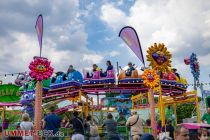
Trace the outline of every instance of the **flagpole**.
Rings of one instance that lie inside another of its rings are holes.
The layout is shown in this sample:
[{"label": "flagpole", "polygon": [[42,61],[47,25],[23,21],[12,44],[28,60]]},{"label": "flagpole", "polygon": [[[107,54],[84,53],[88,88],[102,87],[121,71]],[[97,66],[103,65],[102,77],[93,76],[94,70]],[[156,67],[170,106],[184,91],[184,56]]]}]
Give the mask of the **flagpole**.
[{"label": "flagpole", "polygon": [[41,58],[41,53],[42,49],[40,46],[40,56]]}]

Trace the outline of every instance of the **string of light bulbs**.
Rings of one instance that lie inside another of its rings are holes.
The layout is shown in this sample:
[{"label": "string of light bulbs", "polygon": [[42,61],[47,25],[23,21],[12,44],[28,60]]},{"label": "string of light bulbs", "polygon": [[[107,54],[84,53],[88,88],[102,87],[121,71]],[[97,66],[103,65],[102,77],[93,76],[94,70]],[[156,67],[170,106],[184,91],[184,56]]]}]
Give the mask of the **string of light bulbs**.
[{"label": "string of light bulbs", "polygon": [[22,73],[27,74],[29,72],[27,71],[24,72],[12,73],[0,74],[0,77],[5,77],[6,78],[8,76],[13,76],[21,74],[24,74]]}]

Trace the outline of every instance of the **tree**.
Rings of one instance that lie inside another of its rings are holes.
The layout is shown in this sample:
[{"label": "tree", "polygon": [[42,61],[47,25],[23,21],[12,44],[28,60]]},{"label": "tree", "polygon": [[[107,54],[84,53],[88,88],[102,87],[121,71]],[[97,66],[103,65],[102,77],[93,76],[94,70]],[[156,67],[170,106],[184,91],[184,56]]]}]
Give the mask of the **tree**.
[{"label": "tree", "polygon": [[191,118],[192,117],[192,113],[195,107],[196,106],[192,103],[183,103],[185,104],[181,104],[177,105],[177,111],[176,109],[177,113],[177,123],[182,123],[182,120],[186,118]]}]

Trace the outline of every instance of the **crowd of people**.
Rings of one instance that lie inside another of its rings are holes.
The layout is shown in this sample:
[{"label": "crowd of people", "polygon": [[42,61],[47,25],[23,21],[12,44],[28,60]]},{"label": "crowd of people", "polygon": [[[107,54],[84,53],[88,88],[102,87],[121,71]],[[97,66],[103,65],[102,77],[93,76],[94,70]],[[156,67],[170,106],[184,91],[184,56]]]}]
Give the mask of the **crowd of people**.
[{"label": "crowd of people", "polygon": [[[78,112],[76,111],[73,112],[73,118],[69,119],[65,116],[62,118],[53,112],[55,111],[55,107],[49,107],[49,113],[45,115],[42,121],[42,129],[47,130],[51,130],[53,134],[59,133],[60,128],[72,128],[71,136],[71,140],[100,140],[99,132],[98,131],[98,127],[95,122],[91,115],[88,115],[86,119],[84,120],[80,117]],[[130,140],[156,140],[151,134],[145,134],[143,131],[143,127],[144,125],[143,120],[140,115],[137,114],[137,111],[131,110],[131,115],[127,120],[121,111],[117,120],[114,120],[112,113],[107,113],[107,118],[104,122],[102,126],[106,131],[105,135],[107,140],[123,140],[117,128],[119,127],[127,127],[130,131]],[[161,127],[161,121],[158,121],[157,126],[158,136],[162,133],[164,134],[159,140],[191,140],[189,136],[189,130],[183,125],[178,125],[175,129],[171,123],[171,120],[167,120],[165,126]],[[22,116],[22,121],[20,124],[20,130],[34,130],[34,124],[32,123],[28,114],[24,113]],[[202,128],[198,130],[197,135],[192,140],[208,140],[209,134],[208,129]],[[49,140],[58,140],[59,137],[46,136],[42,139]],[[23,136],[21,140],[33,140],[33,136]],[[148,120],[146,122],[146,126],[150,126],[152,121]],[[209,112],[202,118],[205,119],[210,113],[210,107]],[[164,133],[168,132],[168,136]]]}]

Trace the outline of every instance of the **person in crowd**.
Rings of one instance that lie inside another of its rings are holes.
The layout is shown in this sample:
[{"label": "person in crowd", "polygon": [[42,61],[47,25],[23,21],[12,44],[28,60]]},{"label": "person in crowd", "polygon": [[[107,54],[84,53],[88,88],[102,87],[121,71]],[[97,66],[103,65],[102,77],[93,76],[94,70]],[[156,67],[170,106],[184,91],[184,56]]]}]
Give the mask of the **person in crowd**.
[{"label": "person in crowd", "polygon": [[84,135],[84,123],[82,119],[82,118],[79,117],[79,113],[76,111],[73,112],[74,117],[71,121],[70,119],[70,124],[74,125],[73,126],[74,134],[80,134]]},{"label": "person in crowd", "polygon": [[62,121],[61,123],[61,127],[66,128],[69,126],[69,119],[65,116]]},{"label": "person in crowd", "polygon": [[[99,71],[101,71],[101,67],[100,69],[96,64],[93,64],[93,67],[92,72]],[[93,74],[90,74],[88,71],[87,74],[87,78],[92,78],[93,76]]]},{"label": "person in crowd", "polygon": [[67,71],[66,75],[68,76],[69,73],[72,73],[76,71],[73,67],[73,65],[70,65]]},{"label": "person in crowd", "polygon": [[201,140],[208,140],[209,134],[208,130],[204,128],[202,128],[198,130],[198,139]]},{"label": "person in crowd", "polygon": [[146,120],[146,125],[147,127],[151,127],[151,120],[149,119]]},{"label": "person in crowd", "polygon": [[109,59],[106,63],[107,67],[106,71],[103,73],[101,73],[101,77],[106,77],[107,75],[107,71],[109,70],[113,70],[113,65],[112,65],[110,60]]},{"label": "person in crowd", "polygon": [[[50,113],[44,118],[44,124],[43,124],[45,129],[48,130],[52,130],[54,135],[55,134],[59,131],[59,130],[61,122],[61,119],[58,115],[54,113],[55,109],[56,109],[55,106],[51,106],[49,109]],[[58,137],[49,137],[47,135],[45,140],[57,140],[60,138]]]},{"label": "person in crowd", "polygon": [[175,134],[175,140],[190,140],[189,135],[189,130],[185,127],[183,125],[179,125],[176,127]]},{"label": "person in crowd", "polygon": [[162,128],[162,132],[166,132],[164,131],[169,132],[169,138],[170,136],[173,140],[174,138],[174,126],[173,128],[171,120],[167,120],[166,123],[166,125]]},{"label": "person in crowd", "polygon": [[143,134],[143,121],[139,116],[136,111],[137,110],[132,110],[131,113],[131,117],[129,117],[126,123],[126,126],[130,128],[131,132],[132,140],[140,140],[140,138]]},{"label": "person in crowd", "polygon": [[124,72],[126,72],[126,76],[131,76],[132,75],[132,71],[136,70],[135,69],[132,63],[130,61],[128,64],[128,69]]},{"label": "person in crowd", "polygon": [[157,124],[157,134],[161,133],[162,131],[162,123],[160,119]]},{"label": "person in crowd", "polygon": [[41,129],[45,129],[44,126],[45,128],[44,124],[45,120],[44,122],[44,118],[48,115],[45,113],[44,112],[43,117],[41,121]]},{"label": "person in crowd", "polygon": [[108,140],[120,140],[120,138],[117,132],[117,122],[115,122],[111,113],[108,113],[107,117],[107,121],[106,119],[102,127],[106,127],[107,134],[108,138]]},{"label": "person in crowd", "polygon": [[123,114],[123,112],[120,112],[119,115],[119,117],[117,121],[117,125],[121,126],[125,126],[126,124],[126,119]]},{"label": "person in crowd", "polygon": [[[33,123],[30,121],[29,114],[25,113],[22,115],[22,123],[21,121],[20,126],[21,130],[25,130],[28,131],[33,130]],[[23,135],[22,140],[33,140],[33,136],[24,136]]]},{"label": "person in crowd", "polygon": [[72,136],[71,139],[72,140],[85,140],[84,136],[80,134],[76,134]]},{"label": "person in crowd", "polygon": [[208,112],[204,114],[201,119],[204,124],[206,120],[207,124],[210,124],[210,108],[208,108],[207,111]]},{"label": "person in crowd", "polygon": [[143,134],[140,139],[141,140],[155,140],[153,136],[154,135],[148,134]]},{"label": "person in crowd", "polygon": [[88,140],[100,140],[99,133],[98,132],[98,128],[96,124],[92,121],[92,117],[89,115],[86,120],[85,126],[86,130],[86,135],[88,138]]}]

